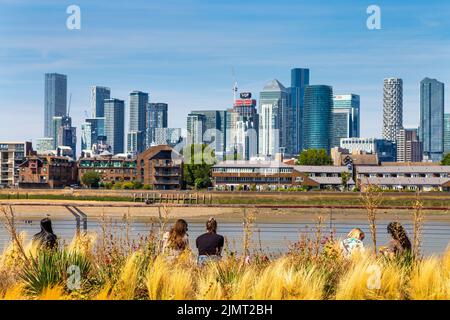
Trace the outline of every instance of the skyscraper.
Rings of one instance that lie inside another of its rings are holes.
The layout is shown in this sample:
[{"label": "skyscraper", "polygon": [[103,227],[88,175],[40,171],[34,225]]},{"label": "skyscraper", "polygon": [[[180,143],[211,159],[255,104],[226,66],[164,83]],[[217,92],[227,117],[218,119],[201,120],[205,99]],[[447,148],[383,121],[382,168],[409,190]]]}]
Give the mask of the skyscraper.
[{"label": "skyscraper", "polygon": [[191,111],[190,115],[194,115],[194,114],[203,116],[203,132],[202,143],[208,144],[212,144],[212,148],[215,152],[218,157],[221,157],[225,150],[226,133],[226,129],[227,111],[217,110],[199,110],[197,111]]},{"label": "skyscraper", "polygon": [[420,99],[421,103],[420,118],[420,139],[423,144],[423,148],[424,160],[439,162],[442,158],[444,150],[444,84],[434,79],[424,78],[420,84]]},{"label": "skyscraper", "polygon": [[156,140],[155,131],[156,128],[168,128],[168,105],[165,103],[148,103],[146,107],[146,147],[149,148],[153,144],[157,144]]},{"label": "skyscraper", "polygon": [[202,144],[203,142],[203,135],[205,131],[205,116],[202,114],[189,113],[187,117],[187,144]]},{"label": "skyscraper", "polygon": [[92,117],[94,118],[99,117],[104,117],[104,100],[106,99],[110,99],[110,88],[106,87],[98,86],[92,86],[91,89],[91,93],[90,100]]},{"label": "skyscraper", "polygon": [[384,79],[383,100],[383,124],[382,137],[387,140],[395,142],[400,130],[403,126],[403,83],[402,79],[396,78],[388,78]]},{"label": "skyscraper", "polygon": [[259,110],[259,155],[274,157],[278,153],[284,153],[286,150],[286,136],[287,130],[283,125],[286,120],[286,115],[288,104],[288,91],[278,80],[274,79],[264,87],[260,93]]},{"label": "skyscraper", "polygon": [[53,141],[55,150],[59,147],[69,147],[72,151],[72,157],[76,159],[76,128],[72,126],[72,118],[69,116],[58,116],[53,118],[53,122],[52,126],[54,130],[53,135]]},{"label": "skyscraper", "polygon": [[348,94],[346,95],[334,95],[333,98],[332,121],[331,140],[331,148],[340,146],[340,138],[360,137],[360,96],[353,94]]},{"label": "skyscraper", "polygon": [[107,139],[107,143],[111,148],[111,153],[116,154],[124,152],[125,118],[125,105],[123,100],[115,99],[106,99],[104,106],[105,124],[104,128]]},{"label": "skyscraper", "polygon": [[444,155],[446,155],[448,153],[450,153],[450,114],[448,113],[444,115]]},{"label": "skyscraper", "polygon": [[303,148],[303,139],[302,135],[303,131],[303,120],[304,98],[305,87],[309,84],[309,76],[310,74],[309,69],[297,68],[291,69],[291,87],[289,88],[290,94],[290,109],[291,111],[289,131],[287,135],[289,137],[288,141],[290,150],[287,150],[292,154],[298,154]]},{"label": "skyscraper", "polygon": [[[252,99],[251,92],[240,93],[240,99],[236,99],[232,110],[227,111],[227,123],[226,137],[232,139],[232,141],[227,141],[227,151],[230,152],[237,153],[240,159],[247,160],[254,156],[258,156],[258,140],[259,120],[259,116],[256,109],[256,100]],[[230,121],[231,125],[229,125],[228,121]]]},{"label": "skyscraper", "polygon": [[53,117],[58,116],[65,116],[67,113],[67,76],[62,74],[52,73],[45,73],[45,104],[44,137],[52,137],[54,132],[53,125]]},{"label": "skyscraper", "polygon": [[158,145],[163,145],[165,144],[170,146],[173,147],[182,141],[181,130],[181,128],[155,128],[155,144]]},{"label": "skyscraper", "polygon": [[397,143],[397,162],[422,162],[422,144],[419,139],[418,129],[400,129],[399,134],[396,139]]},{"label": "skyscraper", "polygon": [[304,149],[324,149],[328,152],[330,152],[330,146],[332,122],[333,90],[331,86],[321,85],[312,85],[306,87],[305,92],[304,117],[304,129],[303,133],[304,139]]},{"label": "skyscraper", "polygon": [[134,141],[128,140],[128,151],[136,155],[141,152],[145,149],[145,138],[146,116],[146,107],[148,103],[148,94],[140,91],[134,91],[130,93],[130,108],[129,129],[129,133],[132,133],[132,135],[128,134],[128,137],[133,137]]},{"label": "skyscraper", "polygon": [[93,150],[93,146],[98,142],[98,137],[104,137],[105,133],[104,132],[104,126],[105,118],[89,118],[84,120],[86,121],[81,124],[81,150]]}]

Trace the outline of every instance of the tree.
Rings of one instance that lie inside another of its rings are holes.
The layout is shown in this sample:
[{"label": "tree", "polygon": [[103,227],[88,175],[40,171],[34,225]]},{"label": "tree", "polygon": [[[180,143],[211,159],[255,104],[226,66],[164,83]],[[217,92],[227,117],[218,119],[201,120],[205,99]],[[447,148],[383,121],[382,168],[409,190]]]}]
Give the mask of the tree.
[{"label": "tree", "polygon": [[444,157],[441,162],[442,165],[446,166],[450,166],[450,153],[447,153]]},{"label": "tree", "polygon": [[344,188],[344,190],[348,190],[348,183],[351,177],[351,176],[350,172],[346,171],[345,171],[341,173],[341,181]]},{"label": "tree", "polygon": [[196,189],[203,189],[212,186],[211,174],[212,168],[216,161],[215,157],[214,152],[210,147],[204,144],[200,145],[191,144],[183,150],[183,154],[185,159],[184,169],[183,180],[185,187],[192,187]]},{"label": "tree", "polygon": [[83,175],[81,179],[82,183],[89,188],[96,187],[98,187],[101,177],[99,173],[94,171],[89,171],[84,174]]},{"label": "tree", "polygon": [[301,152],[296,163],[298,165],[313,165],[317,166],[332,165],[333,163],[332,158],[327,154],[326,150],[322,149],[309,149]]}]

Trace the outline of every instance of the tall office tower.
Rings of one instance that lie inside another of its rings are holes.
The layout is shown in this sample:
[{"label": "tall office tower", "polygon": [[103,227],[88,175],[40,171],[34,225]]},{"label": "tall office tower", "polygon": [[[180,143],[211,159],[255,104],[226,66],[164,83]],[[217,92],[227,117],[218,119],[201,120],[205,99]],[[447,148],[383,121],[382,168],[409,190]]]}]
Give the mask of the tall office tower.
[{"label": "tall office tower", "polygon": [[[239,159],[248,160],[253,157],[258,155],[258,142],[259,116],[256,107],[256,100],[252,98],[251,92],[244,92],[240,94],[240,99],[235,100],[233,108],[227,111],[227,123],[226,134],[227,140],[227,151],[232,152],[237,155]],[[230,121],[230,126],[228,122],[228,121]]]},{"label": "tall office tower", "polygon": [[133,140],[128,140],[127,148],[127,152],[137,155],[145,149],[145,138],[146,116],[146,107],[148,103],[148,94],[140,91],[134,91],[130,93],[130,106],[129,129],[129,134],[126,136]]},{"label": "tall office tower", "polygon": [[155,128],[155,145],[168,145],[172,147],[173,147],[182,141],[181,130],[181,128]]},{"label": "tall office tower", "polygon": [[44,135],[46,137],[52,137],[54,131],[53,126],[53,117],[58,116],[65,116],[67,113],[67,76],[65,75],[54,73],[45,73],[45,112]]},{"label": "tall office tower", "polygon": [[155,129],[158,128],[168,128],[168,104],[164,103],[148,103],[146,107],[146,148],[156,144]]},{"label": "tall office tower", "polygon": [[86,121],[81,124],[81,149],[84,151],[92,151],[95,144],[98,143],[98,138],[105,136],[104,130],[104,126],[105,118],[89,118],[84,120]]},{"label": "tall office tower", "polygon": [[115,99],[105,99],[104,110],[105,119],[104,126],[104,130],[108,145],[111,147],[111,153],[116,154],[125,152],[124,151],[125,121],[125,105],[123,100]]},{"label": "tall office tower", "polygon": [[321,85],[312,85],[306,87],[305,92],[304,117],[304,128],[303,132],[304,140],[304,149],[323,149],[330,153],[330,145],[332,124],[333,90],[331,86]]},{"label": "tall office tower", "polygon": [[69,116],[64,116],[60,117],[53,117],[53,123],[52,125],[54,130],[53,135],[53,141],[55,150],[59,147],[69,147],[73,153],[71,155],[75,160],[76,156],[76,128],[72,126],[72,118]]},{"label": "tall office tower", "polygon": [[225,142],[226,140],[226,122],[227,118],[226,111],[216,110],[200,110],[196,111],[191,111],[190,115],[202,115],[204,120],[203,135],[202,142],[211,146],[215,153],[218,158],[221,158],[226,148]]},{"label": "tall office tower", "polygon": [[104,100],[109,99],[110,99],[110,95],[111,91],[110,88],[101,86],[92,86],[91,89],[90,101],[92,117],[94,118],[99,117],[104,117]]},{"label": "tall office tower", "polygon": [[444,84],[434,79],[424,78],[420,84],[420,99],[421,103],[420,118],[420,139],[423,144],[423,156],[425,161],[439,162],[442,158],[444,150]]},{"label": "tall office tower", "polygon": [[396,78],[388,78],[384,79],[383,100],[383,126],[382,137],[387,140],[394,142],[400,130],[403,126],[403,83],[402,79]]},{"label": "tall office tower", "polygon": [[450,153],[450,113],[449,115],[448,113],[444,115],[444,155]]},{"label": "tall office tower", "polygon": [[418,129],[404,129],[400,129],[400,130],[396,140],[397,142],[397,162],[422,162],[422,144],[419,139]]},{"label": "tall office tower", "polygon": [[265,156],[273,157],[278,153],[284,153],[286,150],[286,129],[285,125],[286,117],[286,111],[288,107],[288,90],[277,80],[275,79],[267,84],[260,93],[259,110],[259,146],[258,150],[260,155]]},{"label": "tall office tower", "polygon": [[333,98],[332,121],[331,140],[331,148],[335,147],[339,147],[341,138],[360,137],[360,99],[359,95],[351,94],[347,94],[345,95],[334,95]]},{"label": "tall office tower", "polygon": [[303,148],[303,120],[304,98],[304,94],[305,88],[309,83],[310,74],[309,69],[297,68],[291,69],[291,87],[289,88],[290,96],[291,124],[289,128],[290,130],[288,134],[290,144],[290,148],[291,154],[298,154]]},{"label": "tall office tower", "polygon": [[202,114],[189,113],[187,117],[187,143],[188,145],[193,144],[202,144],[203,142],[203,135],[205,131],[205,121],[206,123],[205,116]]}]

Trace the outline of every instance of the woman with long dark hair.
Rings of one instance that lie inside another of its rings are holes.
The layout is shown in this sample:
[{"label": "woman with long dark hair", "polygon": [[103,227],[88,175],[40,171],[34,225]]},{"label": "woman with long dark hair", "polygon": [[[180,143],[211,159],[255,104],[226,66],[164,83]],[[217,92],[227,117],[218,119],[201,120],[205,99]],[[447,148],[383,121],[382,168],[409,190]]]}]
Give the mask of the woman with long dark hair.
[{"label": "woman with long dark hair", "polygon": [[386,247],[381,251],[385,254],[396,256],[406,254],[411,252],[412,246],[410,241],[404,228],[401,223],[397,222],[390,222],[387,227],[387,231],[391,237],[391,239]]},{"label": "woman with long dark hair", "polygon": [[33,236],[33,243],[37,244],[40,248],[49,249],[53,249],[57,247],[57,237],[54,233],[52,227],[52,223],[50,219],[48,218],[43,218],[40,223],[41,231]]},{"label": "woman with long dark hair", "polygon": [[166,254],[169,259],[173,259],[179,256],[179,254],[189,247],[189,243],[187,231],[188,231],[188,225],[186,221],[182,219],[178,219],[168,233],[167,231],[163,237],[163,253]]}]

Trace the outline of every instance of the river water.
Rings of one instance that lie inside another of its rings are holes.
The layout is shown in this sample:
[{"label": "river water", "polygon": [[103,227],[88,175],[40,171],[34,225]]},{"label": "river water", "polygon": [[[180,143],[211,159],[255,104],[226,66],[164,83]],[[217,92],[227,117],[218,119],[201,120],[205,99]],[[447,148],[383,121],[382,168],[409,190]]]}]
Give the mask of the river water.
[{"label": "river water", "polygon": [[[300,235],[309,232],[313,237],[317,226],[317,221],[301,218],[288,220],[290,222],[255,222],[252,243],[253,249],[260,249],[269,254],[285,253],[289,245],[298,240]],[[422,234],[422,250],[423,255],[441,254],[449,245],[450,237],[450,219],[434,220],[424,222]],[[328,235],[332,229],[337,237],[343,237],[354,227],[360,227],[366,234],[365,245],[370,246],[372,242],[368,225],[365,219],[348,219],[325,221],[322,225],[322,235]],[[238,252],[242,249],[243,229],[243,223],[234,219],[219,219],[218,233],[226,237],[229,249]],[[58,219],[53,221],[53,230],[63,242],[69,242],[76,233],[76,222],[72,219]],[[131,222],[129,231],[132,238],[136,238],[147,235],[152,227],[152,219],[140,217]],[[25,231],[28,238],[40,230],[38,218],[33,220],[20,220],[16,221],[18,231]],[[188,221],[189,225],[189,235],[191,248],[195,250],[195,238],[204,232],[204,223],[198,220]],[[384,245],[388,240],[386,228],[389,221],[380,219],[377,226],[377,245]],[[99,219],[92,219],[87,221],[87,230],[96,232],[100,234],[102,225]],[[0,225],[0,250],[2,251],[10,239],[3,225]],[[115,233],[125,232],[125,227],[122,220],[112,220],[112,228]],[[413,236],[411,220],[400,220],[406,228],[411,241]]]}]

